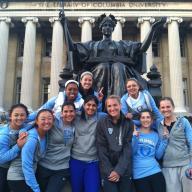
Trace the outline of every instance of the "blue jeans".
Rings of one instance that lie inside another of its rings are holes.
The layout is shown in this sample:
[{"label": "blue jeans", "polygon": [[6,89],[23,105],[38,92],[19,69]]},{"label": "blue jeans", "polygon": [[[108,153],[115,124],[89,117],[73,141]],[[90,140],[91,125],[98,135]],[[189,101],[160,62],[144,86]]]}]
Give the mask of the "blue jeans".
[{"label": "blue jeans", "polygon": [[71,159],[70,162],[70,170],[71,178],[72,192],[99,192],[100,190],[100,178],[99,165],[99,161],[87,162],[74,159]]}]

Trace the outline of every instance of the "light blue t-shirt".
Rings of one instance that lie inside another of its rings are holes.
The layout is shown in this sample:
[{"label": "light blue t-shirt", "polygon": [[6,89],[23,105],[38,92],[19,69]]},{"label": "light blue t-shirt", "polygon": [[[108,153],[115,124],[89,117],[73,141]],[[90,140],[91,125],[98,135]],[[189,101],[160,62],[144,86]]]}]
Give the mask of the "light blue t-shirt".
[{"label": "light blue t-shirt", "polygon": [[135,99],[130,96],[129,97],[129,103],[131,107],[135,112],[140,113],[142,110],[147,109],[148,109],[148,107],[145,100],[144,94],[141,92],[140,91],[137,99]]},{"label": "light blue t-shirt", "polygon": [[133,136],[132,140],[133,156],[133,177],[134,179],[138,179],[146,177],[162,171],[161,170],[160,167],[156,159],[160,159],[163,155],[168,142],[167,139],[160,139],[157,133],[153,131],[149,132],[151,133],[144,133],[140,132],[139,136]]}]

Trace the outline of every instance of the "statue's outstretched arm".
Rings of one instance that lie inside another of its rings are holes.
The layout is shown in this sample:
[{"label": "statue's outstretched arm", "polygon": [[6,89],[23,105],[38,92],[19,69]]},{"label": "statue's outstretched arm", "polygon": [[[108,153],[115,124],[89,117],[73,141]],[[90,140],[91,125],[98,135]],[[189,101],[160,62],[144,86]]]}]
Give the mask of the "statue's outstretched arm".
[{"label": "statue's outstretched arm", "polygon": [[59,16],[59,17],[61,21],[61,23],[63,27],[65,37],[67,48],[68,46],[68,51],[74,51],[75,49],[73,41],[70,33],[68,27],[67,22],[67,18],[65,16],[63,11],[60,11]]},{"label": "statue's outstretched arm", "polygon": [[154,35],[157,30],[165,24],[167,19],[166,17],[162,17],[162,18],[153,24],[152,24],[151,28],[149,32],[142,43],[140,48],[140,52],[146,52],[149,47],[151,42],[152,42],[153,38]]}]

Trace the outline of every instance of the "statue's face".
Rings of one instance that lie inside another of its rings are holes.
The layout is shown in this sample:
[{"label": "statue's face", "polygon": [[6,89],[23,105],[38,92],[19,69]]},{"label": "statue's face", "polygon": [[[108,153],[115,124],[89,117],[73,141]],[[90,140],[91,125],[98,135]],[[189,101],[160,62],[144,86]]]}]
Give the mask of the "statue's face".
[{"label": "statue's face", "polygon": [[102,26],[102,31],[103,35],[107,36],[111,36],[112,32],[113,32],[114,28],[113,24],[109,21],[106,21]]}]

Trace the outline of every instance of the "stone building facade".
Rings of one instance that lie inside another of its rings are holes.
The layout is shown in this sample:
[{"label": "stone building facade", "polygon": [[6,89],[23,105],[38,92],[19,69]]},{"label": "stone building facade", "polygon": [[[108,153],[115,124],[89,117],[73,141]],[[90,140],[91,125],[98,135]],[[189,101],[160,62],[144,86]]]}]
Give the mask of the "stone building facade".
[{"label": "stone building facade", "polygon": [[[167,16],[167,23],[164,28],[157,32],[154,40],[147,52],[147,69],[149,70],[153,63],[157,65],[162,77],[162,92],[164,96],[170,96],[174,99],[176,106],[176,110],[182,112],[192,112],[192,2],[150,1],[136,2],[138,1],[77,1],[73,1],[64,1],[65,14],[68,19],[69,29],[75,42],[81,41],[98,40],[102,38],[97,26],[95,25],[97,17],[103,13],[115,15],[118,21],[113,34],[113,39],[118,40],[125,39],[129,40],[142,41],[149,30],[152,23],[163,16]],[[63,35],[63,30],[60,22],[58,16],[61,5],[61,1],[13,1],[9,0],[0,2],[0,68],[1,72],[0,79],[0,111],[7,110],[12,104],[20,101],[27,105],[31,110],[36,109],[50,97],[57,94],[59,87],[58,85],[59,75],[66,62],[66,47]]]}]

